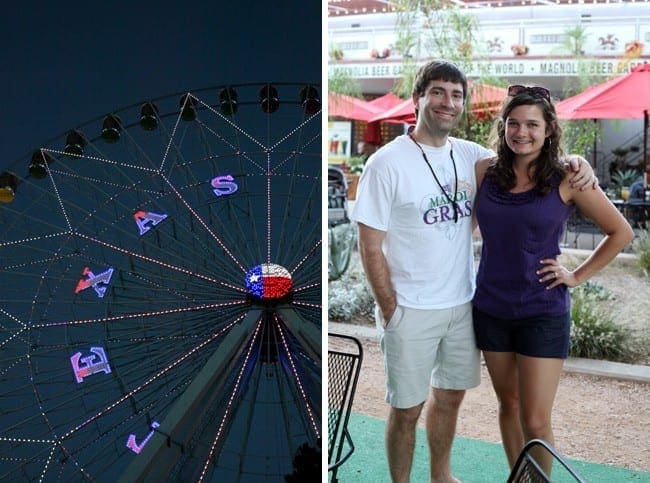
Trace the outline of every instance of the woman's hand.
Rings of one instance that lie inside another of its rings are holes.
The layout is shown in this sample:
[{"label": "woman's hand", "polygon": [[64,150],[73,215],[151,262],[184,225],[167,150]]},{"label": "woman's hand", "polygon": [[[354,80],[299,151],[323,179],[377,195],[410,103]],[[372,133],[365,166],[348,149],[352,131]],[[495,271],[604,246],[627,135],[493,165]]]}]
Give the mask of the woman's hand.
[{"label": "woman's hand", "polygon": [[548,283],[546,289],[549,290],[561,284],[563,284],[571,288],[580,284],[572,272],[562,265],[555,259],[544,259],[539,262],[543,265],[536,273],[540,278],[538,279],[540,283]]}]

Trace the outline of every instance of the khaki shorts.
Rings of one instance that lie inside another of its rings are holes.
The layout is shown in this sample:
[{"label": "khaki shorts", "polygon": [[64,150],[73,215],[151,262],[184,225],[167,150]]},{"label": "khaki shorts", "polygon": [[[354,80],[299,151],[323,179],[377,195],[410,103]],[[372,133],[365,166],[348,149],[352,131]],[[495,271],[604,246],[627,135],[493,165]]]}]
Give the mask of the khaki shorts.
[{"label": "khaki shorts", "polygon": [[441,389],[463,390],[475,387],[480,384],[480,362],[479,351],[476,346],[472,322],[472,306],[470,302],[452,308],[435,310],[421,310],[398,306],[385,329],[382,313],[375,307],[375,317],[384,359],[387,386],[386,401],[394,408],[408,408],[416,406],[425,401],[429,394],[429,385]]}]

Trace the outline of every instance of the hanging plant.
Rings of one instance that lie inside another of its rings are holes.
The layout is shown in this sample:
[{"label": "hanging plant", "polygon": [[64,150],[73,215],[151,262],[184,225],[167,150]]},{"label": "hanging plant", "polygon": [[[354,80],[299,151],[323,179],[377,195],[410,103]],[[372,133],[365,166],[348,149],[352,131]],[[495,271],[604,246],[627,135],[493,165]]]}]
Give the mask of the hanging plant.
[{"label": "hanging plant", "polygon": [[636,57],[640,56],[643,52],[644,44],[636,39],[635,41],[629,42],[625,45],[625,54],[632,57]]},{"label": "hanging plant", "polygon": [[340,47],[336,46],[332,46],[329,50],[329,55],[331,59],[337,60],[337,61],[342,59],[344,55],[342,50]]},{"label": "hanging plant", "polygon": [[515,56],[520,56],[528,54],[529,50],[528,46],[522,44],[516,43],[511,46],[511,50]]},{"label": "hanging plant", "polygon": [[386,47],[380,52],[374,48],[370,51],[370,56],[375,59],[381,59],[389,57],[391,53],[391,49],[390,47]]},{"label": "hanging plant", "polygon": [[458,44],[458,51],[461,56],[466,57],[470,57],[472,52],[472,46],[471,42],[467,41]]}]

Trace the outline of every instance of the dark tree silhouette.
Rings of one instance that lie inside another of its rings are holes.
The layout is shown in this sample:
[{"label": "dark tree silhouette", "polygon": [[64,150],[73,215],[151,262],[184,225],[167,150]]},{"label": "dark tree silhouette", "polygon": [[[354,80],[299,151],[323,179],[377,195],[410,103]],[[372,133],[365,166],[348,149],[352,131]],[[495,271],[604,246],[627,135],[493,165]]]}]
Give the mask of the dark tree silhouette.
[{"label": "dark tree silhouette", "polygon": [[319,437],[317,447],[310,446],[308,443],[303,443],[297,450],[293,460],[293,465],[294,471],[290,474],[284,476],[287,483],[316,483],[321,482],[322,474],[321,448],[320,450],[321,441]]}]

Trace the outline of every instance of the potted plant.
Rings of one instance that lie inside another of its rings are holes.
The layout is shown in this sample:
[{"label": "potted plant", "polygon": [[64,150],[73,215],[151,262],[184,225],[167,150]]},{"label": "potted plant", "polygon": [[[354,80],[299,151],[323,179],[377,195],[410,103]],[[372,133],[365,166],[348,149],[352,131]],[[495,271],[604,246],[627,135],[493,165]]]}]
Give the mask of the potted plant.
[{"label": "potted plant", "polygon": [[348,160],[349,168],[349,172],[352,174],[360,174],[363,170],[364,165],[366,158],[359,156],[353,156]]},{"label": "potted plant", "polygon": [[629,186],[639,177],[638,172],[632,169],[627,169],[625,170],[618,170],[612,175],[611,179],[614,184],[616,194],[620,193],[621,198],[626,202],[629,195]]},{"label": "potted plant", "polygon": [[348,161],[348,165],[349,167],[346,173],[347,187],[348,200],[355,200],[357,191],[358,181],[364,165],[364,157],[357,156],[351,157]]}]

